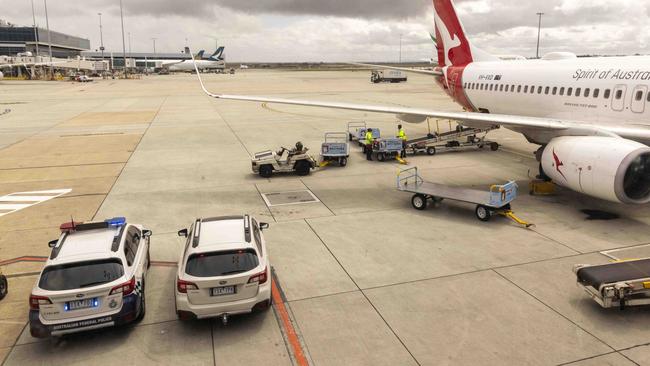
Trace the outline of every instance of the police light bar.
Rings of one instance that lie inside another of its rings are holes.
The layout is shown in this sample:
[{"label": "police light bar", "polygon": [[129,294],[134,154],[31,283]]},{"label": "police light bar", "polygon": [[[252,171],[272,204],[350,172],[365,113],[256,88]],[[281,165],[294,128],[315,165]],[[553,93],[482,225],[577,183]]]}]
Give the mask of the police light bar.
[{"label": "police light bar", "polygon": [[113,217],[115,218],[106,219],[104,222],[108,224],[110,226],[117,227],[122,226],[126,224],[126,221],[125,217]]}]

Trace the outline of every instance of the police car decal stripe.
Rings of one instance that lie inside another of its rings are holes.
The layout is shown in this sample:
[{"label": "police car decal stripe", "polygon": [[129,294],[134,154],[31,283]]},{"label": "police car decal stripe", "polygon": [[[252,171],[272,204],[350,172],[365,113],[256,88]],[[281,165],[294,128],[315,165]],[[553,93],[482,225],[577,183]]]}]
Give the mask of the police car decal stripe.
[{"label": "police car decal stripe", "polygon": [[71,189],[60,189],[56,190],[37,191],[23,192],[16,192],[0,197],[0,217],[10,214],[15,212],[47,201],[53,199],[71,192]]}]

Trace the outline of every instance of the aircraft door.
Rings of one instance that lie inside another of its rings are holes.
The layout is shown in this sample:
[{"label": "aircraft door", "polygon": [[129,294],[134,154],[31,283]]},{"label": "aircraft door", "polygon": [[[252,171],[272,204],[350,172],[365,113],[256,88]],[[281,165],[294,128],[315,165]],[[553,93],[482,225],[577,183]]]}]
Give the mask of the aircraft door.
[{"label": "aircraft door", "polygon": [[648,91],[648,87],[644,85],[639,85],[635,87],[635,88],[632,94],[631,105],[631,110],[635,113],[643,113],[645,109],[646,100],[645,102]]},{"label": "aircraft door", "polygon": [[627,85],[619,84],[614,89],[612,96],[611,106],[614,111],[623,111],[625,106],[625,102],[627,89]]}]

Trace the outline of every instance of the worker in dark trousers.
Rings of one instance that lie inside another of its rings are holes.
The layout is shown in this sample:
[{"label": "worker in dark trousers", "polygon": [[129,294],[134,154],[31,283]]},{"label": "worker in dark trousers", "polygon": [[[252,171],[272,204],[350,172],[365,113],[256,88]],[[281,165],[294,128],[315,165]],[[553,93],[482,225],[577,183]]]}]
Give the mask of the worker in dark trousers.
[{"label": "worker in dark trousers", "polygon": [[404,158],[406,157],[406,151],[407,137],[405,132],[401,124],[399,124],[398,127],[398,133],[396,137],[402,140],[402,144],[403,148],[401,152],[401,157]]},{"label": "worker in dark trousers", "polygon": [[366,155],[367,160],[371,161],[372,159],[372,147],[374,140],[372,131],[371,127],[366,130],[365,139],[365,145],[364,147]]}]

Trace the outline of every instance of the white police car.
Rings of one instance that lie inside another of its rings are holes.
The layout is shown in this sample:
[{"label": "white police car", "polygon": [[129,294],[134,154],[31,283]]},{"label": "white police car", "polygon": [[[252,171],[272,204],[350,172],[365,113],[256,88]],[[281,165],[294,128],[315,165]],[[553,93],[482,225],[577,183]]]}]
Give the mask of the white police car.
[{"label": "white police car", "polygon": [[32,336],[39,338],[119,325],[142,319],[145,313],[145,277],[150,264],[149,249],[151,232],[138,225],[128,224],[125,219],[120,217],[101,222],[83,223],[70,222],[61,225],[61,237],[49,243],[52,251],[32,291],[29,301],[30,332]]},{"label": "white police car", "polygon": [[220,317],[225,324],[229,315],[248,313],[267,309],[271,303],[271,283],[269,258],[262,232],[269,224],[259,222],[247,215],[197,219],[191,227],[178,232],[179,236],[186,237],[187,241],[179,262],[175,293],[177,316],[182,319]]}]

